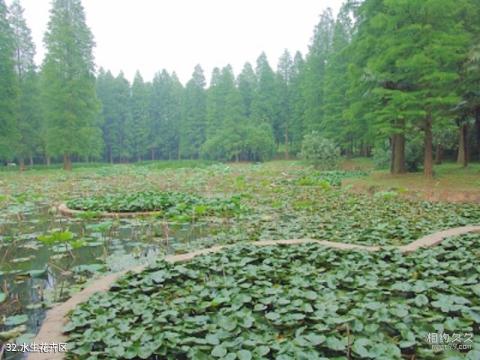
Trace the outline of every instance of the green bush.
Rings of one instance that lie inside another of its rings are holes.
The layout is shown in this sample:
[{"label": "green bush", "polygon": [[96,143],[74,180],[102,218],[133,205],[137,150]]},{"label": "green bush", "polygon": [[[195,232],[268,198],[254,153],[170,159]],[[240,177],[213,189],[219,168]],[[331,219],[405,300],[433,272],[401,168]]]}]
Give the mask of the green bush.
[{"label": "green bush", "polygon": [[255,161],[263,161],[271,159],[274,153],[275,148],[275,144],[271,128],[265,124],[258,126],[253,126],[240,124],[236,124],[219,132],[213,137],[207,140],[202,147],[202,157],[213,160],[226,161],[242,160]]},{"label": "green bush", "polygon": [[312,132],[311,134],[305,135],[302,145],[302,150],[300,156],[306,161],[314,165],[317,169],[326,170],[332,170],[337,168],[340,158],[340,149],[331,141],[322,137],[317,132]]}]

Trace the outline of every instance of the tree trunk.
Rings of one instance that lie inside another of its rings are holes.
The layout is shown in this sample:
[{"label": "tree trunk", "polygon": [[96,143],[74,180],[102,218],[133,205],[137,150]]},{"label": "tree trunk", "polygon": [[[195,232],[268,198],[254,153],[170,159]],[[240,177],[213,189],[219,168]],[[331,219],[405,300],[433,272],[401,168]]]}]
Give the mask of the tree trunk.
[{"label": "tree trunk", "polygon": [[436,146],[435,157],[435,164],[438,165],[442,164],[443,156],[443,147],[441,144],[437,144]]},{"label": "tree trunk", "polygon": [[457,159],[457,163],[462,164],[463,168],[468,166],[468,138],[467,140],[468,134],[468,124],[464,124],[460,126],[459,131],[459,146]]},{"label": "tree trunk", "polygon": [[288,160],[289,158],[289,142],[288,131],[288,127],[286,127],[285,130],[285,159]]},{"label": "tree trunk", "polygon": [[30,166],[33,166],[34,164],[34,160],[32,154],[31,156],[30,154],[29,159]]},{"label": "tree trunk", "polygon": [[152,147],[151,152],[151,160],[154,161],[155,159],[155,151]]},{"label": "tree trunk", "polygon": [[21,157],[19,157],[19,170],[21,171],[25,171],[25,162],[23,156]]},{"label": "tree trunk", "polygon": [[72,169],[72,164],[71,159],[69,154],[65,153],[64,152],[63,161],[63,166],[64,170],[69,171],[73,170]]},{"label": "tree trunk", "polygon": [[51,165],[51,160],[50,156],[46,155],[45,158],[46,165],[49,166]]},{"label": "tree trunk", "polygon": [[113,157],[111,147],[109,147],[109,160],[112,165],[113,163]]},{"label": "tree trunk", "polygon": [[480,106],[476,108],[475,113],[475,118],[476,136],[476,146],[477,154],[478,158],[476,159],[480,160]]},{"label": "tree trunk", "polygon": [[406,173],[405,158],[405,138],[404,134],[395,134],[394,136],[392,156],[393,157],[392,162],[392,174],[401,174]]},{"label": "tree trunk", "polygon": [[391,174],[401,174],[406,173],[405,156],[405,120],[396,120],[395,123],[395,128],[399,131],[392,136],[392,155]]},{"label": "tree trunk", "polygon": [[393,174],[394,165],[395,151],[395,143],[396,139],[395,136],[391,136],[389,140],[390,142],[391,155],[390,168],[390,173]]},{"label": "tree trunk", "polygon": [[430,113],[425,120],[424,135],[424,176],[428,178],[433,178],[433,144],[432,123],[432,119]]}]

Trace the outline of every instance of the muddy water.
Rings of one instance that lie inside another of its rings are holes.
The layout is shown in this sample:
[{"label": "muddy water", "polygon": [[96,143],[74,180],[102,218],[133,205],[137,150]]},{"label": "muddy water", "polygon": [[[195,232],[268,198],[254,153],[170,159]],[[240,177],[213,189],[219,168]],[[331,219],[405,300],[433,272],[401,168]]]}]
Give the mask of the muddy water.
[{"label": "muddy water", "polygon": [[[102,219],[69,219],[50,212],[47,206],[40,204],[25,204],[18,208],[0,214],[0,292],[7,294],[7,300],[0,304],[0,332],[12,329],[20,325],[25,325],[27,329],[23,336],[17,339],[17,343],[29,343],[40,327],[46,311],[52,303],[64,301],[80,285],[99,273],[118,271],[140,264],[152,263],[164,254],[173,253],[177,247],[194,248],[195,240],[206,236],[219,226],[203,224],[168,224],[161,220],[151,219],[106,220]],[[38,237],[53,231],[70,231],[76,240],[82,240],[83,246],[76,249],[64,244],[54,245],[46,245],[39,241]],[[5,325],[4,321],[16,315],[27,315],[29,320],[13,325]],[[7,353],[5,359],[16,359],[23,358],[20,354]]]}]

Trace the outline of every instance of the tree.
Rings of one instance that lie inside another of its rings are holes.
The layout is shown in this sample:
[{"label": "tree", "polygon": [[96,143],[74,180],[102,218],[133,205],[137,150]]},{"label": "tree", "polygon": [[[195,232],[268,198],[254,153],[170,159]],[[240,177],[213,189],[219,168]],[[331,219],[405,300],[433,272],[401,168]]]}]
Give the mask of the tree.
[{"label": "tree", "polygon": [[15,46],[13,33],[8,20],[8,10],[4,0],[0,0],[0,93],[0,157],[5,160],[11,159],[14,154],[14,149],[19,140],[19,135],[16,120],[18,87],[15,74],[14,59]]},{"label": "tree", "polygon": [[282,138],[285,148],[285,159],[289,159],[289,141],[290,143],[289,135],[292,119],[292,82],[294,75],[294,67],[292,58],[288,50],[285,50],[278,62],[277,77],[278,111],[278,115],[277,126],[279,133],[277,136],[281,139]]},{"label": "tree", "polygon": [[257,60],[256,72],[257,80],[258,78],[257,86],[254,98],[252,102],[252,112],[251,117],[256,122],[262,122],[268,124],[273,128],[277,124],[278,114],[278,104],[277,100],[275,74],[269,64],[266,54],[262,53]]},{"label": "tree", "polygon": [[27,25],[23,15],[24,11],[18,0],[15,0],[10,7],[10,23],[13,31],[15,48],[15,54],[14,56],[18,87],[18,96],[16,116],[17,122],[17,128],[20,138],[17,144],[15,151],[20,164],[20,169],[24,170],[24,159],[29,156],[31,164],[33,161],[33,156],[40,145],[41,141],[39,133],[41,126],[41,119],[39,109],[40,105],[38,95],[38,80],[35,63],[34,63],[35,47],[33,43],[30,30]]},{"label": "tree", "polygon": [[151,135],[154,146],[158,149],[161,157],[165,159],[172,159],[177,157],[179,152],[179,146],[180,128],[183,87],[174,72],[171,76],[165,69],[161,72],[156,74],[153,80],[151,97],[152,123]]},{"label": "tree", "polygon": [[241,72],[237,78],[237,85],[242,99],[243,105],[243,113],[245,117],[249,119],[252,114],[252,105],[255,97],[255,93],[257,88],[257,78],[255,73],[251,64],[247,62],[244,66]]},{"label": "tree", "polygon": [[405,133],[416,128],[424,132],[424,172],[427,177],[433,176],[433,124],[453,116],[451,110],[460,100],[457,92],[458,70],[464,57],[467,37],[461,26],[458,16],[465,2],[456,2],[452,0],[430,1],[413,0],[400,2],[376,0],[370,0],[363,3],[360,8],[361,15],[356,47],[363,58],[364,70],[361,76],[369,82],[371,97],[375,101],[369,108],[378,132],[391,136],[392,150],[392,173],[404,172],[405,146]]},{"label": "tree", "polygon": [[305,103],[305,98],[303,95],[303,87],[306,81],[305,78],[306,74],[305,67],[305,62],[301,53],[296,51],[293,61],[291,80],[291,90],[290,94],[291,110],[291,114],[292,118],[289,125],[289,138],[294,152],[299,153],[304,134],[304,121],[306,104]]},{"label": "tree", "polygon": [[306,58],[306,72],[304,88],[304,95],[306,104],[305,113],[305,128],[308,133],[315,131],[321,131],[322,125],[324,118],[324,104],[325,96],[324,92],[325,86],[325,75],[327,60],[331,53],[333,37],[334,27],[335,22],[332,14],[332,10],[329,8],[322,13],[319,22],[315,29],[313,39]]},{"label": "tree", "polygon": [[115,145],[115,139],[114,135],[118,124],[118,120],[117,107],[118,103],[116,97],[117,97],[115,79],[110,71],[105,72],[104,68],[100,68],[96,82],[96,91],[98,98],[101,103],[101,111],[100,115],[102,119],[102,123],[103,141],[105,145],[105,159],[113,164],[113,149]]},{"label": "tree", "polygon": [[470,130],[476,130],[476,139],[472,138],[472,143],[476,145],[476,149],[472,149],[480,155],[480,93],[479,89],[480,83],[480,46],[478,40],[480,33],[480,26],[477,19],[480,15],[480,7],[473,1],[465,1],[463,4],[463,10],[459,14],[459,18],[462,22],[463,26],[463,31],[469,34],[470,40],[465,53],[465,58],[459,72],[460,80],[458,85],[462,96],[462,101],[456,106],[458,132],[459,136],[458,143],[458,151],[457,162],[467,167],[472,151],[469,143],[470,137]]},{"label": "tree", "polygon": [[105,145],[105,151],[104,158],[108,161],[112,163],[116,161],[126,161],[133,156],[130,141],[131,111],[131,88],[129,82],[125,78],[122,72],[115,78],[110,71],[105,72],[101,67],[98,74],[96,86],[97,95],[102,105],[100,114],[103,134],[103,141]]},{"label": "tree", "polygon": [[151,129],[151,120],[149,112],[149,86],[143,80],[141,75],[137,70],[131,89],[131,112],[130,121],[127,125],[128,132],[127,135],[128,141],[132,152],[132,156],[138,161],[142,160],[144,155],[147,153],[149,146],[152,150],[155,146],[149,138],[149,134]]},{"label": "tree", "polygon": [[92,51],[94,44],[93,37],[86,24],[84,10],[80,0],[54,0],[46,33],[44,39],[46,54],[42,67],[42,79],[43,101],[45,105],[45,114],[47,121],[47,149],[50,154],[57,155],[63,155],[65,170],[72,170],[71,156],[95,156],[100,154],[102,149],[101,133],[98,114],[99,106],[95,90],[94,62]]},{"label": "tree", "polygon": [[348,72],[348,68],[351,61],[351,56],[348,50],[351,41],[353,28],[351,10],[347,4],[342,6],[335,22],[332,39],[332,44],[331,51],[327,59],[327,63],[325,67],[324,88],[325,86],[323,105],[323,119],[321,128],[323,135],[339,143],[348,155],[353,155],[355,141],[361,142],[355,131],[354,122],[346,118],[345,111],[349,106],[347,93],[349,85]]},{"label": "tree", "polygon": [[191,80],[187,83],[184,95],[182,120],[181,125],[180,147],[179,150],[180,157],[193,159],[199,157],[200,148],[206,138],[206,104],[205,79],[203,70],[200,65],[196,65]]},{"label": "tree", "polygon": [[222,74],[220,69],[216,67],[213,70],[209,88],[207,91],[206,114],[206,139],[214,137],[223,125],[226,102],[226,87],[227,85],[222,83]]}]

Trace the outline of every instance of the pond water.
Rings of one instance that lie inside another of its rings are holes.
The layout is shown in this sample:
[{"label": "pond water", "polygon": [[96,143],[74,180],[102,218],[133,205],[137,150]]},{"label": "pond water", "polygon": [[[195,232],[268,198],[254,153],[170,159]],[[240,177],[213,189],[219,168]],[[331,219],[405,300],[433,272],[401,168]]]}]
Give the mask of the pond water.
[{"label": "pond water", "polygon": [[[141,264],[147,264],[155,261],[159,256],[172,253],[181,248],[193,248],[195,241],[215,231],[220,225],[203,223],[191,224],[170,224],[158,219],[149,218],[120,220],[68,218],[52,212],[48,205],[40,203],[25,203],[17,208],[10,207],[0,215],[0,332],[11,330],[19,326],[25,326],[26,330],[21,337],[17,338],[17,343],[30,343],[40,327],[49,306],[56,302],[64,301],[83,284],[98,273],[116,272]],[[73,247],[65,243],[48,245],[38,240],[38,237],[53,232],[69,232],[75,240],[81,240],[81,247]],[[4,354],[6,359],[19,359],[22,355]],[[5,301],[1,301],[2,293],[7,295]]]}]

